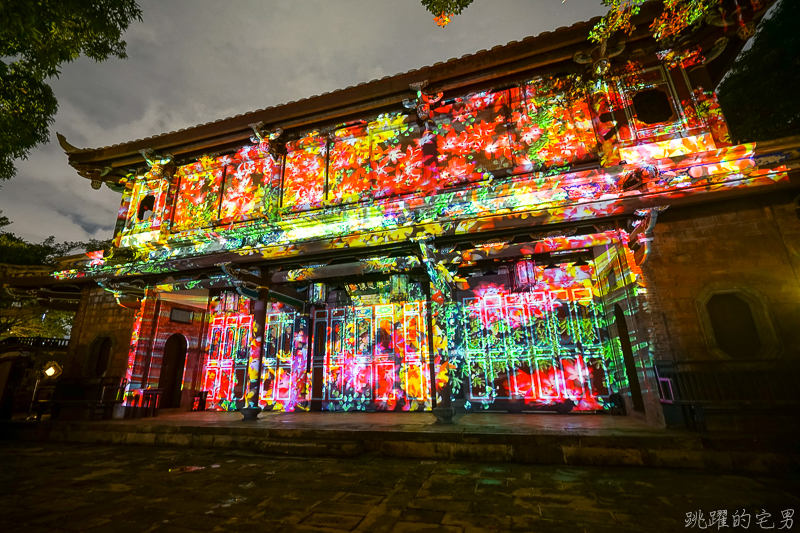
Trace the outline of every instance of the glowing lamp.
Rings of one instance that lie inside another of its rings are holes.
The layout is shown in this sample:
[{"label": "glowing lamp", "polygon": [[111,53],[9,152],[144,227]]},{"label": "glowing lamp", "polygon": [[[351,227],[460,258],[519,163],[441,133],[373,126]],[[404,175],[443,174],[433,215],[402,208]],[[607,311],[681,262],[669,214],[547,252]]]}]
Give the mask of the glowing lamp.
[{"label": "glowing lamp", "polygon": [[524,290],[536,285],[537,281],[536,277],[535,262],[528,260],[524,260],[516,263],[514,267],[515,281],[514,291]]},{"label": "glowing lamp", "polygon": [[309,303],[316,305],[321,305],[326,303],[327,297],[327,286],[323,283],[312,283],[308,289],[308,293]]},{"label": "glowing lamp", "polygon": [[51,361],[46,364],[43,371],[42,371],[46,379],[53,379],[57,377],[61,374],[62,370],[59,364],[55,362]]}]

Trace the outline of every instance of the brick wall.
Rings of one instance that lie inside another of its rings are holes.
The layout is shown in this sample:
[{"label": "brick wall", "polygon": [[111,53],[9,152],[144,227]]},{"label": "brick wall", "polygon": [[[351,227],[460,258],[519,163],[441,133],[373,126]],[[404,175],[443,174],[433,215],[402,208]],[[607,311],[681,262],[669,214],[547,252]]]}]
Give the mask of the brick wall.
[{"label": "brick wall", "polygon": [[96,286],[85,286],[82,291],[82,296],[78,311],[75,316],[73,328],[67,351],[68,366],[65,370],[65,377],[90,377],[91,373],[86,367],[92,345],[99,337],[109,337],[112,342],[112,351],[106,376],[125,377],[134,314],[134,310],[121,307],[116,302],[112,294]]},{"label": "brick wall", "polygon": [[650,284],[647,300],[650,313],[645,326],[651,331],[654,357],[661,359],[673,359],[679,361],[716,358],[707,347],[695,299],[704,288],[710,285],[744,285],[756,290],[765,296],[784,350],[783,357],[800,357],[800,248],[800,225],[794,201],[796,193],[782,192],[729,201],[682,208],[670,208],[659,216],[655,231],[654,248],[643,272]]},{"label": "brick wall", "polygon": [[[193,392],[201,389],[202,369],[204,362],[201,351],[203,336],[205,312],[197,309],[158,299],[157,314],[154,330],[150,339],[140,337],[145,343],[151,345],[149,361],[149,367],[146,374],[148,386],[155,388],[164,386],[160,379],[164,350],[167,340],[174,334],[182,334],[187,342],[187,349],[182,382],[181,410],[189,410],[191,406],[191,400]],[[173,308],[182,309],[193,312],[191,324],[184,324],[170,321],[170,314]]]}]

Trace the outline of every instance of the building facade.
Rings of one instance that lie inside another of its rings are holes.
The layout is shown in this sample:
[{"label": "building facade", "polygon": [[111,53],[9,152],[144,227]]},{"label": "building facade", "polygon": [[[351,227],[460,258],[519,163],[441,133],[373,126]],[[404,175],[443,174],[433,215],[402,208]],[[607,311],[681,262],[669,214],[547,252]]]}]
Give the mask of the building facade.
[{"label": "building facade", "polygon": [[72,165],[97,188],[104,182],[122,195],[112,249],[69,259],[54,275],[54,283],[82,288],[71,346],[73,375],[114,375],[128,379],[126,406],[136,405],[145,389],[162,389],[162,407],[191,408],[197,392],[208,391],[208,408],[230,410],[246,405],[275,410],[366,410],[415,411],[453,405],[466,411],[601,411],[620,408],[659,425],[664,423],[656,360],[686,363],[798,357],[799,238],[796,210],[798,138],[759,144],[732,141],[712,89],[742,45],[733,28],[710,26],[667,48],[642,31],[596,47],[586,40],[592,21],[455,60],[327,94],[138,141],[96,149],[77,149],[60,138]]}]

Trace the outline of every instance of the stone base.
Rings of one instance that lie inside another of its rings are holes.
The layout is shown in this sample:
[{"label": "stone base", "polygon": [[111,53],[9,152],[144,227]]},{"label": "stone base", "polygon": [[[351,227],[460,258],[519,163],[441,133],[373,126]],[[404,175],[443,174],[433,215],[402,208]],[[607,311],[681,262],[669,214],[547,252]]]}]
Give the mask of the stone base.
[{"label": "stone base", "polygon": [[243,420],[248,421],[254,421],[258,419],[258,415],[261,413],[262,409],[261,407],[244,407],[239,409],[243,417]]},{"label": "stone base", "polygon": [[436,416],[436,424],[453,424],[456,413],[456,409],[451,407],[441,407],[432,409],[432,413]]}]

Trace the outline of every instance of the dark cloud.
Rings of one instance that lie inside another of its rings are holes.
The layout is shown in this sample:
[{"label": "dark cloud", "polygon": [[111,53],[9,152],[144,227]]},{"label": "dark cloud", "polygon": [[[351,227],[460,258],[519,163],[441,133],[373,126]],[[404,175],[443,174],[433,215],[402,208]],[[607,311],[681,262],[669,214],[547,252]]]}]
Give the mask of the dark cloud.
[{"label": "dark cloud", "polygon": [[469,54],[588,19],[605,12],[599,0],[478,0],[445,28],[439,28],[417,0],[292,0],[220,2],[216,0],[140,0],[145,20],[126,32],[129,59],[97,63],[84,59],[63,66],[61,77],[52,81],[60,106],[52,136],[53,142],[34,151],[29,160],[19,162],[17,177],[0,188],[0,208],[14,223],[10,230],[31,240],[40,240],[52,234],[62,241],[109,237],[114,227],[120,196],[107,189],[91,190],[88,181],[76,175],[55,140],[55,131],[61,132],[77,147],[98,147],[129,141],[315,95]]}]

